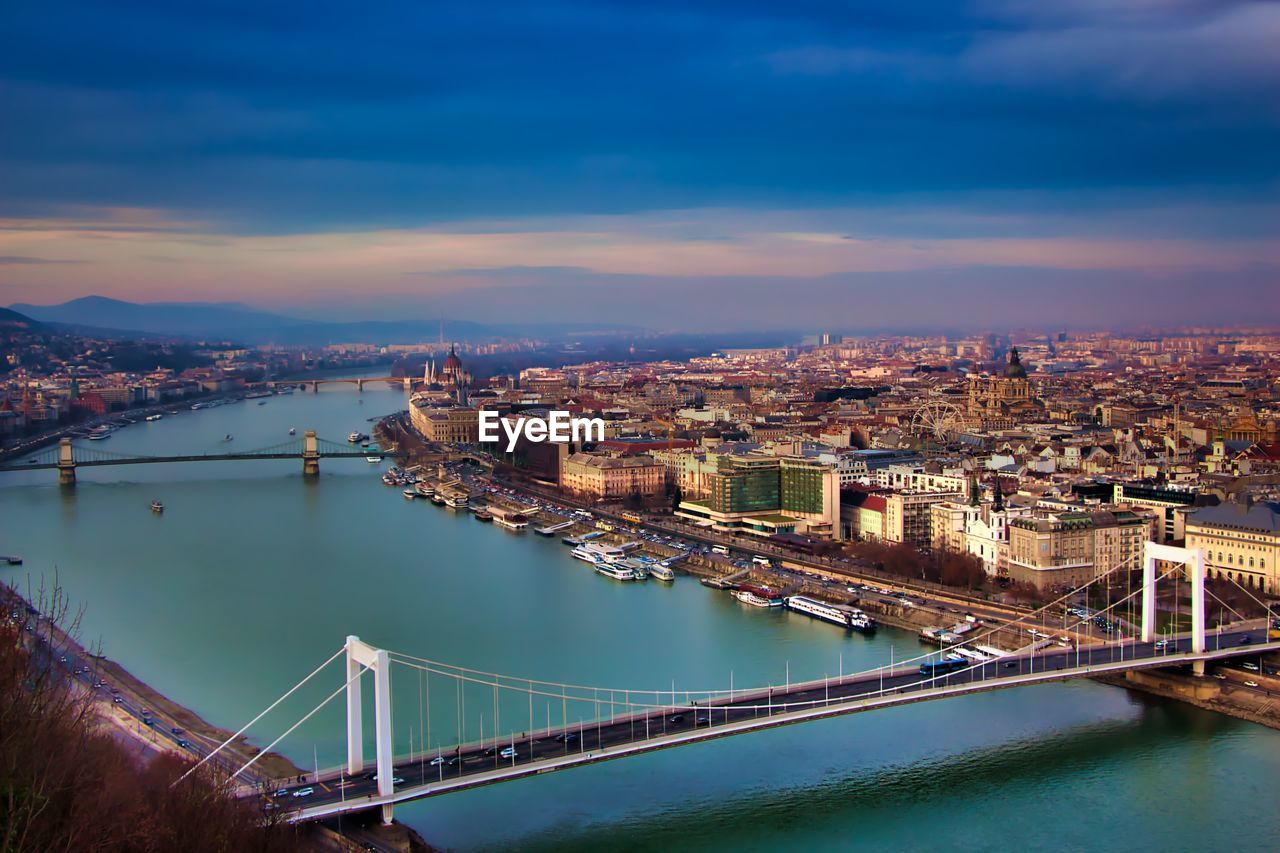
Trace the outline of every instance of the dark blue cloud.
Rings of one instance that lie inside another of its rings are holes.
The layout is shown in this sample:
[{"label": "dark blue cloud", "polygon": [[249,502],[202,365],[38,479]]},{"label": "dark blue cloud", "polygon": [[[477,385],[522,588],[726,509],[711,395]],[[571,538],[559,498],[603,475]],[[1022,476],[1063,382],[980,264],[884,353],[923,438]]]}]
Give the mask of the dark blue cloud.
[{"label": "dark blue cloud", "polygon": [[548,3],[400,2],[47,3],[18,0],[8,3],[0,39],[0,94],[6,126],[0,137],[0,213],[46,213],[70,205],[122,205],[170,208],[233,230],[275,231],[416,224],[468,217],[632,211],[693,206],[816,207],[875,203],[907,193],[923,196],[1001,191],[1044,193],[1041,212],[1057,208],[1062,189],[1101,199],[1117,189],[1186,202],[1265,197],[1280,177],[1279,52],[1266,48],[1280,23],[1275,4],[1135,1],[1122,16],[1098,0],[885,3],[741,0],[562,0]]}]

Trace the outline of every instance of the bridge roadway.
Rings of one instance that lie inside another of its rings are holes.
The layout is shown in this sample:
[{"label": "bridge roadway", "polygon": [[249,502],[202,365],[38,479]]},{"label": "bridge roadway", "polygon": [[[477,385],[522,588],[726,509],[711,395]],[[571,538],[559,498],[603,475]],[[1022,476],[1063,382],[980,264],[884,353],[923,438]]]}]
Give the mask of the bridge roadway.
[{"label": "bridge roadway", "polygon": [[[241,453],[231,453],[154,457],[134,457],[91,459],[76,459],[75,468],[119,465],[127,465],[184,462],[234,461],[279,460],[299,460],[303,458],[302,453],[266,453],[245,452]],[[60,467],[57,462],[29,462],[25,464],[19,463],[8,463],[0,464],[0,471],[40,470],[55,469]],[[320,451],[317,458],[364,458],[372,456],[386,456],[383,450],[364,450],[344,452]]]},{"label": "bridge roadway", "polygon": [[[750,731],[927,700],[1134,669],[1166,667],[1280,650],[1280,642],[1261,642],[1266,630],[1226,632],[1208,637],[1208,651],[1198,656],[1190,651],[1190,639],[1183,638],[1158,651],[1153,643],[1124,643],[1076,650],[1054,646],[1032,654],[1000,658],[948,675],[931,678],[920,675],[919,667],[899,668],[881,678],[878,673],[817,680],[748,693],[691,707],[684,705],[537,732],[515,739],[516,758],[502,760],[498,751],[512,744],[511,739],[467,745],[438,756],[433,753],[397,758],[394,765],[397,782],[392,796],[378,796],[372,761],[358,778],[346,778],[337,770],[268,794],[268,808],[284,810],[291,821],[304,821],[406,801]],[[309,796],[293,797],[294,791],[311,788]]]}]

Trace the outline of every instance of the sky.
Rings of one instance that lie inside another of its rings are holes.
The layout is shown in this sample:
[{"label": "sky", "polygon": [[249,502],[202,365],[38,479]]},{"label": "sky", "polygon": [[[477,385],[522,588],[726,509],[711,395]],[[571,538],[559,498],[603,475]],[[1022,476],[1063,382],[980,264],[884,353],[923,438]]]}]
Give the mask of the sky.
[{"label": "sky", "polygon": [[209,2],[199,4],[9,0],[0,30],[0,303],[50,304],[94,293],[134,301],[229,301],[320,319],[596,320],[668,329],[1067,326],[1280,323],[1280,3],[1215,0],[1004,0],[890,2],[858,0],[551,0],[547,2]]}]

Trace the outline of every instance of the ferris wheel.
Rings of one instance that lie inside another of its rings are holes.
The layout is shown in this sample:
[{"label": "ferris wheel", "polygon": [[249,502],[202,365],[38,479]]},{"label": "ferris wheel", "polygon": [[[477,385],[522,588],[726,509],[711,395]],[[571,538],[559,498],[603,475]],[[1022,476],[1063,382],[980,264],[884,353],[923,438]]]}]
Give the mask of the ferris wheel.
[{"label": "ferris wheel", "polygon": [[913,434],[930,437],[937,441],[945,443],[957,437],[964,427],[964,416],[958,408],[949,402],[934,400],[922,404],[912,416],[910,429]]}]

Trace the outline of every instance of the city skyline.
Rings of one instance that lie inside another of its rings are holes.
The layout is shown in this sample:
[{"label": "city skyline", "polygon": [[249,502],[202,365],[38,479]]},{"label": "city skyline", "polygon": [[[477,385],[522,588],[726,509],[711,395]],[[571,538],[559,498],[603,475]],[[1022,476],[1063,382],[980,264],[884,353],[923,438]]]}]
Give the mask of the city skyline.
[{"label": "city skyline", "polygon": [[56,23],[35,6],[19,5],[2,37],[0,87],[13,127],[0,145],[0,304],[58,302],[93,294],[134,301],[231,301],[316,319],[467,319],[631,323],[651,328],[695,331],[832,325],[833,314],[852,328],[1098,326],[1140,313],[1153,326],[1280,323],[1274,289],[1280,262],[1275,157],[1280,125],[1267,105],[1280,76],[1269,42],[1280,28],[1280,11],[1266,3],[1140,3],[1121,14],[1093,2],[937,4],[916,17],[874,5],[708,3],[628,4],[394,10],[397,31],[338,7],[307,7],[306,20],[286,8],[208,11],[74,7]]}]

